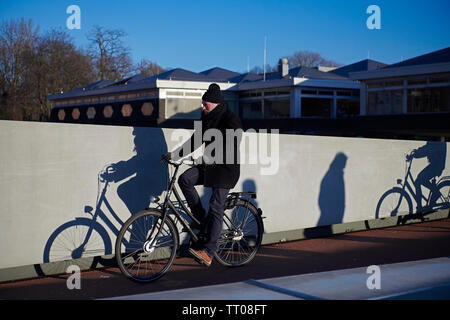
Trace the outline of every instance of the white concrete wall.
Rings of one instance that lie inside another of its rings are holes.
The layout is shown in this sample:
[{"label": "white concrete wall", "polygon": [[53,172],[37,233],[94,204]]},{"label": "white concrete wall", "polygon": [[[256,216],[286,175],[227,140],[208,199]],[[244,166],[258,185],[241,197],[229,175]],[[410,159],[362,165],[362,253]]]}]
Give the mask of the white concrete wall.
[{"label": "white concrete wall", "polygon": [[[107,192],[107,198],[115,212],[124,220],[130,216],[130,208],[141,205],[152,194],[160,192],[166,187],[159,160],[163,152],[174,147],[176,143],[169,140],[173,129],[141,128],[104,126],[4,121],[0,121],[0,268],[42,263],[44,246],[52,233],[60,225],[77,217],[91,217],[83,211],[86,205],[95,207],[98,187],[97,174],[105,165],[122,161],[123,180],[111,184]],[[258,194],[257,203],[263,210],[266,233],[271,233],[345,222],[359,221],[373,218],[378,201],[384,192],[396,185],[396,179],[404,179],[406,153],[425,144],[423,141],[406,141],[285,135],[279,135],[279,167],[276,175],[261,175],[262,165],[243,164],[240,180],[235,189],[248,191],[254,188]],[[412,170],[414,177],[427,165],[427,159],[414,160]],[[346,156],[339,156],[335,162],[345,164],[345,168],[329,167],[339,152]],[[443,175],[450,175],[450,156],[446,155],[446,167]],[[115,240],[114,234],[110,232],[113,245]],[[256,134],[248,133],[247,138]]]}]

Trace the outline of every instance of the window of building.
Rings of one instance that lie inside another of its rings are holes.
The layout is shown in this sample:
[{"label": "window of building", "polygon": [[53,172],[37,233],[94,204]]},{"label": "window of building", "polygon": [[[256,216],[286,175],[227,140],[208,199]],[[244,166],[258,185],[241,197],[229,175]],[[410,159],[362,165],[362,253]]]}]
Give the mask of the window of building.
[{"label": "window of building", "polygon": [[438,77],[440,76],[432,77],[430,78],[430,82],[431,84],[440,83],[450,83],[450,76],[446,75],[448,76],[442,76]]},{"label": "window of building", "polygon": [[72,117],[74,120],[78,120],[80,116],[80,112],[78,108],[74,108],[72,111]]},{"label": "window of building", "polygon": [[183,92],[179,91],[167,91],[167,95],[178,96],[183,96]]},{"label": "window of building", "polygon": [[152,103],[150,102],[144,102],[141,108],[141,111],[144,116],[150,116],[153,112],[154,108]]},{"label": "window of building", "polygon": [[185,96],[201,97],[203,94],[200,92],[185,92]]},{"label": "window of building", "polygon": [[332,99],[318,98],[301,98],[301,117],[331,117],[332,103]]},{"label": "window of building", "polygon": [[276,99],[278,100],[264,100],[264,118],[288,118],[290,115],[290,101],[288,100],[280,100]]},{"label": "window of building", "polygon": [[260,91],[248,91],[244,92],[240,92],[239,94],[239,98],[245,98],[256,97],[260,97],[262,96],[262,92]]},{"label": "window of building", "polygon": [[351,91],[337,91],[337,95],[340,96],[351,96]]},{"label": "window of building", "polygon": [[61,108],[58,112],[58,119],[61,121],[63,121],[65,117],[65,111],[62,109]]},{"label": "window of building", "polygon": [[407,82],[409,86],[414,85],[426,85],[427,83],[427,79],[425,78],[420,78],[416,79],[413,79],[407,80]]},{"label": "window of building", "polygon": [[426,88],[412,89],[408,89],[407,105],[408,112],[414,113],[427,112],[446,112],[450,111],[450,87],[446,86],[447,87]]},{"label": "window of building", "polygon": [[317,94],[317,90],[306,89],[302,89],[301,92],[303,94],[311,94],[315,95]]},{"label": "window of building", "polygon": [[319,95],[333,95],[333,91],[323,90],[319,90]]},{"label": "window of building", "polygon": [[230,110],[237,115],[238,114],[238,110],[236,101],[234,100],[228,100],[227,103]]},{"label": "window of building", "polygon": [[200,98],[196,99],[171,98],[170,98],[166,98],[166,118],[189,119],[199,119],[201,114],[201,103],[202,103]]},{"label": "window of building", "polygon": [[89,120],[90,119],[94,119],[95,115],[96,115],[96,111],[94,107],[89,107],[87,110],[86,114]]},{"label": "window of building", "polygon": [[106,105],[108,106],[105,106],[103,110],[103,114],[105,118],[111,118],[114,112],[112,106],[110,105]]},{"label": "window of building", "polygon": [[403,90],[386,90],[384,91],[378,91],[368,92],[367,111],[368,116],[369,115],[394,114],[398,114],[402,113],[402,104]]},{"label": "window of building", "polygon": [[262,108],[262,104],[260,100],[257,101],[240,103],[240,107],[242,111],[242,117],[246,119],[258,119],[263,118]]},{"label": "window of building", "polygon": [[368,89],[375,88],[380,88],[384,86],[384,82],[380,81],[376,82],[369,82],[367,83],[367,87]]},{"label": "window of building", "polygon": [[403,86],[403,81],[399,80],[395,80],[397,81],[387,81],[385,84],[386,87],[394,87]]},{"label": "window of building", "polygon": [[355,116],[360,114],[360,104],[359,100],[339,99],[337,99],[336,104],[337,104],[336,117],[339,118],[343,118],[348,117]]},{"label": "window of building", "polygon": [[121,109],[121,114],[122,112],[123,117],[130,117],[132,113],[133,110],[131,105],[129,104],[124,104]]}]

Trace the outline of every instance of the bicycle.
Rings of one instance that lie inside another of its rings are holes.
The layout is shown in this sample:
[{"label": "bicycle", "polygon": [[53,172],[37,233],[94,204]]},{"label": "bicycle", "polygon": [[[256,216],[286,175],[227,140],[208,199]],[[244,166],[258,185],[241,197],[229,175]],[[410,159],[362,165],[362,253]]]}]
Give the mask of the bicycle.
[{"label": "bicycle", "polygon": [[[437,210],[450,208],[450,176],[441,177],[437,182],[435,177],[430,180],[432,186],[427,198],[422,194],[421,199],[417,200],[417,195],[415,191],[415,181],[411,173],[411,168],[413,160],[412,156],[408,156],[406,162],[405,176],[404,180],[400,179],[396,180],[399,187],[394,187],[383,194],[377,205],[375,217],[377,219],[382,219],[388,217],[392,217],[399,216],[398,224],[406,222],[406,219],[416,216],[423,220],[425,214],[433,212]],[[416,202],[417,205],[419,201],[426,200],[426,205],[422,208],[427,209],[414,215],[413,212],[413,198]],[[438,196],[433,195],[434,192],[439,192]],[[401,214],[403,218],[399,218]]]},{"label": "bicycle", "polygon": [[[183,217],[183,213],[194,222],[200,223],[193,215],[182,200],[175,184],[178,171],[182,164],[192,165],[193,161],[185,159],[177,162],[171,160],[161,159],[175,168],[171,178],[168,178],[168,183],[164,201],[156,197],[153,202],[157,207],[144,210],[130,217],[123,225],[116,240],[115,247],[116,260],[121,271],[127,278],[139,282],[150,282],[159,279],[170,269],[180,248],[180,234],[185,231],[190,237],[191,243],[195,244],[202,240],[202,233],[196,234],[191,228],[187,220]],[[256,192],[231,192],[227,197],[225,209],[223,228],[218,244],[218,249],[214,257],[220,264],[230,267],[242,266],[253,260],[261,244],[264,230],[262,210],[254,205],[250,199],[256,199]],[[182,226],[181,233],[177,228],[171,215],[175,216]],[[171,199],[171,194],[175,195],[179,209]]]},{"label": "bicycle", "polygon": [[[59,261],[65,261],[65,267],[58,267],[58,271],[65,272],[67,266],[73,264],[73,260],[83,258],[83,260],[78,260],[78,264],[81,264],[87,268],[95,268],[99,262],[103,265],[112,265],[116,257],[108,258],[101,258],[112,254],[113,247],[111,239],[107,231],[98,221],[101,219],[116,236],[120,231],[102,210],[101,207],[104,204],[118,225],[122,226],[123,222],[114,211],[106,198],[106,192],[108,188],[109,182],[105,177],[113,170],[112,165],[108,165],[97,174],[98,190],[95,210],[90,206],[84,206],[84,212],[92,216],[90,218],[84,217],[78,217],[61,225],[51,234],[44,247],[43,260],[44,263]],[[46,273],[41,266],[38,272],[43,274],[55,272],[50,265],[46,267],[47,271]],[[100,193],[100,188],[103,183],[103,188]]]}]

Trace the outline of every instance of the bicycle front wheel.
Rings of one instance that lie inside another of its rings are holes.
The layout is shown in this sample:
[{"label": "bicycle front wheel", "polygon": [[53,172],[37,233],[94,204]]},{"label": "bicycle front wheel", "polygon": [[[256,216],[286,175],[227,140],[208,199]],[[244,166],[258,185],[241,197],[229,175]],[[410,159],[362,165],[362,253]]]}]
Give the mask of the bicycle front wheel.
[{"label": "bicycle front wheel", "polygon": [[249,263],[255,256],[261,244],[263,231],[263,226],[262,219],[254,206],[246,201],[240,199],[230,203],[225,209],[223,228],[221,235],[218,242],[218,249],[215,256],[218,262],[225,266],[240,266]]},{"label": "bicycle front wheel", "polygon": [[412,203],[410,198],[408,194],[402,189],[396,187],[386,192],[382,197],[381,197],[377,206],[375,218],[377,219],[398,216],[398,215],[411,214],[413,213]]},{"label": "bicycle front wheel", "polygon": [[56,262],[61,262],[57,264],[40,265],[40,272],[44,275],[63,273],[67,272],[67,267],[75,264],[84,269],[95,268],[97,264],[96,257],[112,254],[112,247],[110,238],[106,230],[98,223],[90,219],[82,218],[76,218],[76,219],[65,223],[56,229],[50,236],[44,248],[43,259],[43,263]]},{"label": "bicycle front wheel", "polygon": [[117,262],[122,273],[130,279],[139,282],[148,282],[156,280],[165,274],[172,264],[175,258],[179,242],[177,230],[171,218],[167,215],[162,226],[162,213],[158,210],[154,209],[150,209],[138,213],[129,218],[122,227],[116,240],[115,249]]}]

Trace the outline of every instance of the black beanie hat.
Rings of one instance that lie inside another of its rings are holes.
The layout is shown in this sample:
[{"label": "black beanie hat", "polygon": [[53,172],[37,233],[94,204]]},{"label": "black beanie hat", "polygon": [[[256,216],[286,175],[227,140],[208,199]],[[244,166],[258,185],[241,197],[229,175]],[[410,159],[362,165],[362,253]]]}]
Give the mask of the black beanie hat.
[{"label": "black beanie hat", "polygon": [[219,85],[215,84],[217,83],[212,83],[209,87],[208,89],[202,97],[202,100],[205,101],[215,103],[222,103],[223,101],[223,96],[220,89]]}]

